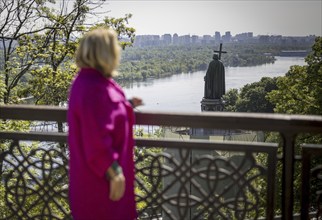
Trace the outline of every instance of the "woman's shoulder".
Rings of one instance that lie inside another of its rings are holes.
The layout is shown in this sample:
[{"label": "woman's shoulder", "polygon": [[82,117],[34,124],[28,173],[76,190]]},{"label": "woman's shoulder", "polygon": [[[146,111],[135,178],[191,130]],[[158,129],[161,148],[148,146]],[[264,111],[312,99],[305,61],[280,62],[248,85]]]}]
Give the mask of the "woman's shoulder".
[{"label": "woman's shoulder", "polygon": [[85,68],[87,69],[81,69],[74,81],[72,86],[72,90],[76,90],[76,93],[81,94],[85,98],[89,98],[93,96],[98,96],[103,97],[109,101],[114,102],[119,102],[125,100],[125,96],[123,91],[121,87],[111,78],[107,78],[102,75],[96,70]]}]

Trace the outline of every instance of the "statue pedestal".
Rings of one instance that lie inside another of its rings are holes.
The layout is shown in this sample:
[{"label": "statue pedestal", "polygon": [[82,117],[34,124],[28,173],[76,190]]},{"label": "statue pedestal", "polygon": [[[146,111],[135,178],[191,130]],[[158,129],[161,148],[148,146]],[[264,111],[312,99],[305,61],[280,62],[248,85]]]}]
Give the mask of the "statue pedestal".
[{"label": "statue pedestal", "polygon": [[209,99],[203,98],[201,102],[201,111],[223,111],[224,109],[224,102],[220,99]]}]

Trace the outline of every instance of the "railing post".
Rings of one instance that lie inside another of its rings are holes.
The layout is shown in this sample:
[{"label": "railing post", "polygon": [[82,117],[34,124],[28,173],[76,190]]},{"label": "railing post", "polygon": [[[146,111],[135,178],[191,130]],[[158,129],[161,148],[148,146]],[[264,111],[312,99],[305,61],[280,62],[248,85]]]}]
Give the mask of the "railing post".
[{"label": "railing post", "polygon": [[283,139],[283,156],[282,163],[283,161],[282,184],[282,219],[284,220],[288,220],[293,219],[293,212],[294,196],[293,192],[294,192],[293,188],[294,184],[294,154],[295,150],[294,148],[295,144],[295,140],[296,134],[294,133],[282,132],[281,135]]},{"label": "railing post", "polygon": [[309,193],[310,189],[310,164],[311,156],[310,152],[306,150],[303,147],[302,156],[302,185],[301,204],[301,220],[305,220],[309,219],[309,205],[310,201],[309,197],[310,197]]},{"label": "railing post", "polygon": [[276,184],[276,176],[277,158],[277,149],[276,147],[268,156],[268,165],[270,168],[268,171],[268,178],[271,178],[273,184],[268,184],[267,189],[268,200],[267,207],[271,207],[266,210],[267,218],[268,219],[274,219],[275,204],[276,204],[274,199],[275,199],[274,195],[276,191],[275,182]]},{"label": "railing post", "polygon": [[[311,183],[318,186],[319,183],[321,181],[321,177],[322,169],[321,162],[318,162],[322,156],[322,144],[302,144],[302,178],[301,176],[302,181],[301,202],[301,220],[316,219],[321,219],[322,213],[322,208],[320,199],[320,191],[319,186],[315,189],[311,187]],[[315,194],[317,197],[314,202],[310,197]],[[309,213],[311,209],[312,213]],[[316,161],[314,160],[319,159]]]}]

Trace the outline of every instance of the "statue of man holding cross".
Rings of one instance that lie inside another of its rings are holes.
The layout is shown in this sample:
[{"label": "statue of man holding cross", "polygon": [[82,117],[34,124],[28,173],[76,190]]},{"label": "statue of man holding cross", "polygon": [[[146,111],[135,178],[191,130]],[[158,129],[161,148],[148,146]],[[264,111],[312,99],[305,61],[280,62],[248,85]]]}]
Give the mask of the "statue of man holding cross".
[{"label": "statue of man holding cross", "polygon": [[204,96],[205,99],[221,99],[222,97],[225,93],[225,69],[223,64],[220,59],[221,57],[221,53],[227,53],[224,51],[222,51],[222,44],[220,44],[220,50],[218,51],[213,51],[219,53],[219,56],[216,54],[213,55],[213,59],[209,64],[208,69],[204,78],[205,81]]}]

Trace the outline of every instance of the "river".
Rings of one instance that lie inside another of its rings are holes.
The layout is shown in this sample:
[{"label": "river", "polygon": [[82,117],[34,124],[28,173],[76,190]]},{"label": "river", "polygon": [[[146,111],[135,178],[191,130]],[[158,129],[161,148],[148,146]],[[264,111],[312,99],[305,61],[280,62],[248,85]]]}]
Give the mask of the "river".
[{"label": "river", "polygon": [[[204,76],[206,71],[197,71],[199,72],[177,74],[170,77],[159,79],[149,79],[145,81],[132,83],[123,88],[128,99],[129,97],[137,96],[143,99],[144,105],[137,108],[138,111],[148,110],[146,111],[181,112],[200,112],[200,102],[204,94]],[[226,67],[226,91],[233,88],[239,89],[247,84],[259,81],[263,77],[272,77],[283,76],[289,69],[293,65],[305,65],[304,58],[298,57],[276,57],[276,61],[272,64],[267,64],[249,67]]]}]

